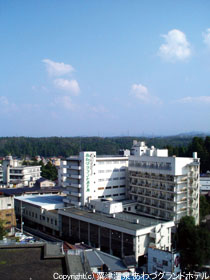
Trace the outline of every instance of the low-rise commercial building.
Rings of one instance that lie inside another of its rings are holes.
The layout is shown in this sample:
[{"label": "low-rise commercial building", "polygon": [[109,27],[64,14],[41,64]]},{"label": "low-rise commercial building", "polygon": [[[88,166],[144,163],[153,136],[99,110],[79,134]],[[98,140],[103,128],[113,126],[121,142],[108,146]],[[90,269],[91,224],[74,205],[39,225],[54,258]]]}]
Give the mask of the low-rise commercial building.
[{"label": "low-rise commercial building", "polygon": [[103,201],[93,201],[88,204],[88,207],[79,207],[73,206],[65,208],[61,196],[47,195],[39,196],[27,196],[15,198],[15,209],[18,217],[24,224],[43,231],[49,234],[60,236],[64,240],[72,243],[81,241],[90,246],[100,249],[105,252],[121,258],[125,256],[134,255],[136,261],[145,255],[149,246],[154,246],[160,249],[171,250],[171,229],[174,225],[173,221],[168,222],[147,217],[132,214],[123,211],[123,203],[118,201],[115,202],[107,200]]},{"label": "low-rise commercial building", "polygon": [[13,235],[15,231],[16,223],[16,218],[14,208],[14,200],[13,198],[9,196],[5,196],[4,194],[0,193],[0,220],[4,221],[3,222],[4,227],[8,235]]},{"label": "low-rise commercial building", "polygon": [[180,263],[180,254],[175,252],[171,252],[157,249],[158,248],[148,248],[148,273],[150,274],[155,273],[160,274],[158,273],[162,273],[162,278],[165,279],[170,279],[173,277],[178,277],[178,274],[179,276],[181,272]]},{"label": "low-rise commercial building", "polygon": [[26,225],[40,230],[53,235],[59,236],[59,218],[58,214],[56,210],[64,207],[63,198],[62,196],[54,195],[33,195],[27,196],[23,196],[15,197],[15,211],[18,219]]},{"label": "low-rise commercial building", "polygon": [[[119,206],[109,208],[111,212],[104,211],[104,213],[97,211],[90,205],[90,208],[82,207],[79,208],[75,207],[70,207],[58,210],[61,220],[61,236],[66,240],[71,242],[74,241],[81,241],[95,248],[99,248],[103,251],[121,258],[130,255],[134,255],[136,260],[137,261],[146,254],[149,246],[154,246],[160,249],[171,250],[171,229],[174,225],[174,221],[169,221],[169,222],[123,212],[119,212]],[[107,207],[101,206],[104,210]]]}]

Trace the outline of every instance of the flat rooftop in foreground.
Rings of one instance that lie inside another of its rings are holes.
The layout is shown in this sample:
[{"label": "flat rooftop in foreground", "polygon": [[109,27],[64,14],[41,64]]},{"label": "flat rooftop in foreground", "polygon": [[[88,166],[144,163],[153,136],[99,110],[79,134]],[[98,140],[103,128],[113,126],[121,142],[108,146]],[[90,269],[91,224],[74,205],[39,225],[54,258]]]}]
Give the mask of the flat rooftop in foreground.
[{"label": "flat rooftop in foreground", "polygon": [[[134,231],[157,225],[158,224],[163,223],[161,224],[171,223],[170,227],[174,225],[174,222],[172,221],[167,222],[167,221],[152,218],[123,212],[121,213],[116,213],[114,218],[112,215],[105,214],[100,212],[95,212],[95,214],[92,210],[85,208],[81,208],[71,207],[73,208],[69,208],[61,209],[60,208],[59,213],[68,216],[74,215],[79,216],[78,218],[82,220],[82,218],[89,219],[91,219],[93,224],[99,224],[100,222],[116,226],[130,230]],[[138,223],[136,222],[138,219]]]},{"label": "flat rooftop in foreground", "polygon": [[63,198],[63,196],[55,195],[51,194],[53,195],[31,195],[21,196],[15,197],[15,199],[20,201],[28,203],[34,205],[38,206],[45,209],[50,210],[62,208],[64,207]]},{"label": "flat rooftop in foreground", "polygon": [[67,274],[67,268],[66,263],[64,257],[59,255],[55,258],[44,258],[44,245],[36,246],[31,246],[19,247],[15,246],[13,247],[9,247],[1,248],[1,279],[7,280],[16,279],[38,279],[40,280],[53,279],[53,274],[57,272],[62,275]]}]

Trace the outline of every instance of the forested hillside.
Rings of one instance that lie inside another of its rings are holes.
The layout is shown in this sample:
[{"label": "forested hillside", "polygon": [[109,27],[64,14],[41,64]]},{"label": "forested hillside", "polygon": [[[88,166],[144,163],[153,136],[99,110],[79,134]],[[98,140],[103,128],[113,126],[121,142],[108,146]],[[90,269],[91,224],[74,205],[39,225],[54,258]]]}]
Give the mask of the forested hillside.
[{"label": "forested hillside", "polygon": [[97,137],[53,137],[39,138],[17,137],[0,137],[0,156],[5,156],[9,154],[19,157],[32,156],[38,155],[46,157],[51,156],[61,156],[66,157],[72,155],[77,155],[81,151],[96,151],[98,155],[105,154],[118,154],[119,149],[130,149],[134,139],[141,141],[145,141],[148,146],[153,145],[158,148],[162,148],[167,147],[169,150],[169,155],[184,156],[192,156],[192,151],[197,151],[198,155],[201,159],[201,171],[206,173],[206,170],[210,170],[210,137],[187,137],[176,136],[172,137],[156,137],[152,138],[140,137],[109,137],[105,138]]}]

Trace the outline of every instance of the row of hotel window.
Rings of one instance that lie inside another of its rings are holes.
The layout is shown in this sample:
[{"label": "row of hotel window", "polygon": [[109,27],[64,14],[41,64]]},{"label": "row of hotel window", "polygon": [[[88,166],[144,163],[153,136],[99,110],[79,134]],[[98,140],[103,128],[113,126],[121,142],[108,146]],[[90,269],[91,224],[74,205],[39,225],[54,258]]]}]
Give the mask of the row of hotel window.
[{"label": "row of hotel window", "polygon": [[114,197],[121,196],[125,196],[125,193],[119,193],[121,194],[117,194],[102,196],[98,196],[98,198],[105,198]]},{"label": "row of hotel window", "polygon": [[98,173],[104,173],[117,172],[122,172],[126,171],[126,168],[125,167],[118,169],[116,168],[112,170],[98,170]]},{"label": "row of hotel window", "polygon": [[121,185],[119,186],[111,186],[103,187],[99,187],[98,190],[110,189],[121,188],[125,188],[125,185]]},{"label": "row of hotel window", "polygon": [[117,180],[123,180],[127,178],[125,177],[115,177],[113,178],[102,178],[98,179],[98,182],[108,181]]},{"label": "row of hotel window", "polygon": [[125,164],[126,160],[115,161],[111,161],[107,160],[108,161],[100,161],[96,162],[100,165],[107,164]]}]

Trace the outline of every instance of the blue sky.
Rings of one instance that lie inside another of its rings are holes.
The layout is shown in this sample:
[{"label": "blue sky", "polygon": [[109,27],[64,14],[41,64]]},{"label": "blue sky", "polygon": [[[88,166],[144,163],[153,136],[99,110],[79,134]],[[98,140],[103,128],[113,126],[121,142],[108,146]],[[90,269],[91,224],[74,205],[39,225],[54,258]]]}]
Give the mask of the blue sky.
[{"label": "blue sky", "polygon": [[210,132],[210,124],[210,1],[185,0],[181,1],[164,0],[62,0],[0,1],[0,136],[111,136],[134,135],[171,135],[184,132],[195,131]]}]

